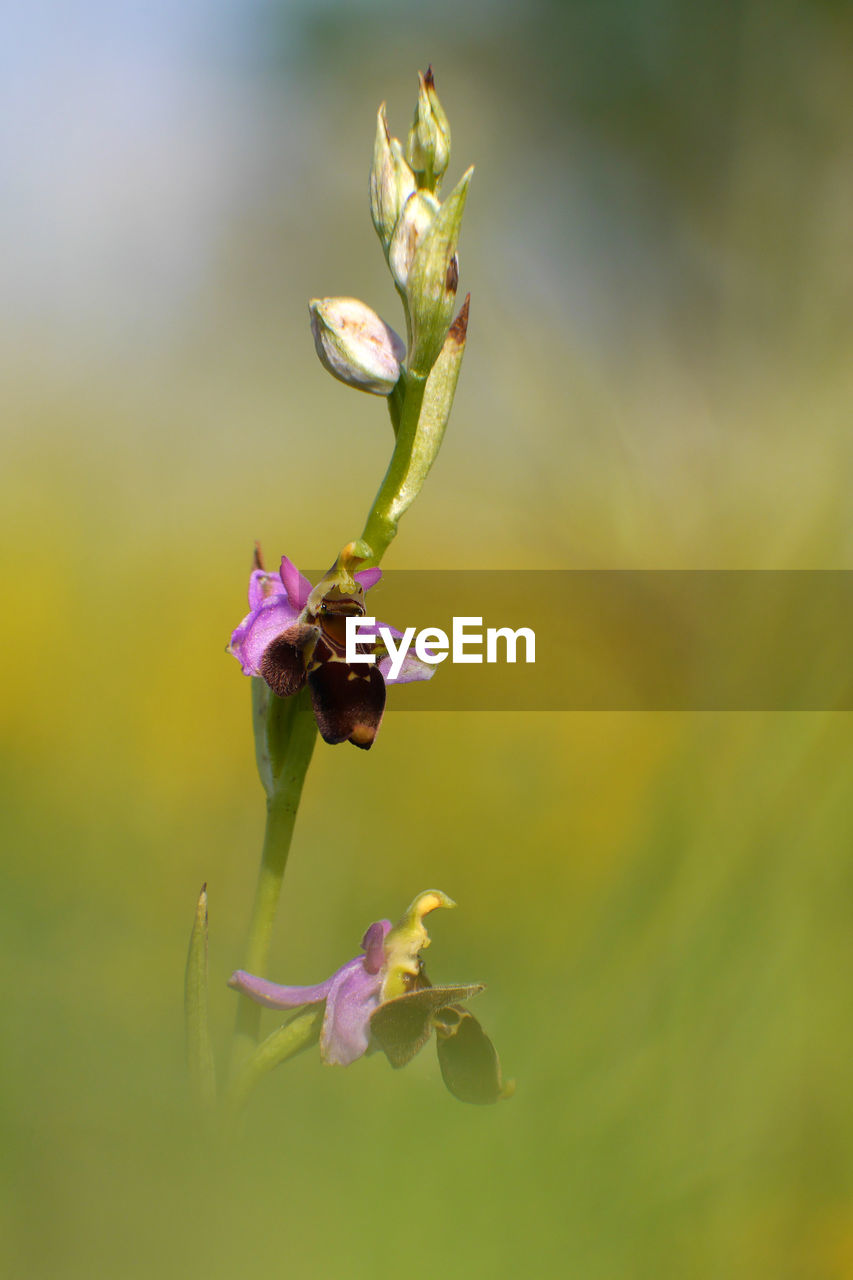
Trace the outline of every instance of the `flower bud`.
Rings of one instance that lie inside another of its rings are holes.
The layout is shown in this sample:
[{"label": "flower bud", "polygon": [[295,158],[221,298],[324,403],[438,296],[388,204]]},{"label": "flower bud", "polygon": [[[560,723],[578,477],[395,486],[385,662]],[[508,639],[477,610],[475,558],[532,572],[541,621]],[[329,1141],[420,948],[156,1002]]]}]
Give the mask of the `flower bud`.
[{"label": "flower bud", "polygon": [[370,211],[374,226],[386,253],[394,230],[406,201],[416,188],[415,178],[403,155],[399,140],[390,136],[383,102],[379,109],[373,161],[369,182]]},{"label": "flower bud", "polygon": [[359,300],[351,298],[312,299],[309,305],[311,325],[317,352],[322,364],[333,376],[355,388],[378,395],[389,396],[399,378],[406,351],[405,343],[373,310]]},{"label": "flower bud", "polygon": [[434,79],[431,66],[425,76],[419,73],[419,86],[418,101],[413,122],[407,140],[406,157],[420,187],[430,191],[437,191],[449,164],[451,140],[449,123],[435,91]]},{"label": "flower bud", "polygon": [[417,191],[409,197],[397,224],[388,251],[389,266],[396,282],[401,289],[405,289],[410,270],[418,247],[424,235],[433,222],[440,208],[439,202],[435,197],[424,191]]},{"label": "flower bud", "polygon": [[427,376],[440,353],[450,326],[458,284],[458,260],[456,252],[468,187],[474,169],[469,169],[437,213],[420,240],[406,280],[406,294],[412,330],[412,344],[409,359],[409,370],[420,376]]}]

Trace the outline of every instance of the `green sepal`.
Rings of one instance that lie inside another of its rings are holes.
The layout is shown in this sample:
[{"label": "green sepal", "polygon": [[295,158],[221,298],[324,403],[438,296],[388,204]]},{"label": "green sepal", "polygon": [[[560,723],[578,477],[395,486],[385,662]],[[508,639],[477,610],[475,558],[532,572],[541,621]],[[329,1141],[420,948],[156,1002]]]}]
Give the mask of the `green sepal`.
[{"label": "green sepal", "polygon": [[191,933],[185,973],[185,1014],[188,1069],[191,1093],[200,1105],[207,1108],[214,1104],[216,1096],[215,1069],[209,1026],[208,983],[208,931],[207,888],[205,883],[199,894]]},{"label": "green sepal", "polygon": [[408,365],[410,371],[420,376],[426,376],[432,368],[442,348],[450,326],[458,282],[458,267],[456,253],[469,183],[474,171],[470,168],[438,211],[420,240],[406,280],[406,292],[412,331],[412,339]]},{"label": "green sepal", "polygon": [[406,1065],[421,1049],[429,1038],[437,1015],[446,1008],[473,997],[484,989],[483,983],[436,987],[428,986],[397,997],[379,1005],[371,1017],[370,1026],[372,1037],[385,1054],[392,1066],[398,1068]]}]

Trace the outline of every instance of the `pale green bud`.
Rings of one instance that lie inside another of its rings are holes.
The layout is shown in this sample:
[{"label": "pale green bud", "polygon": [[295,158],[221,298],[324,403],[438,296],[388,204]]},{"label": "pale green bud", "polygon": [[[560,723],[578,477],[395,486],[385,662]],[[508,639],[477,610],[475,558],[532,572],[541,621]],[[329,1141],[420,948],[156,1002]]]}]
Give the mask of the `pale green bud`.
[{"label": "pale green bud", "polygon": [[404,158],[400,141],[390,135],[383,102],[378,111],[373,163],[369,181],[369,195],[371,216],[377,233],[386,253],[394,230],[407,199],[416,189],[415,176]]},{"label": "pale green bud", "polygon": [[405,289],[410,270],[418,247],[428,229],[433,222],[440,208],[439,203],[435,197],[424,191],[416,191],[409,197],[398,221],[388,249],[388,260],[391,271],[397,284],[401,289]]},{"label": "pale green bud", "polygon": [[414,119],[407,138],[406,157],[420,187],[432,191],[437,191],[448,166],[450,155],[451,139],[449,123],[436,93],[432,70],[430,66],[425,76],[419,73],[419,94]]},{"label": "pale green bud", "polygon": [[406,293],[412,333],[412,345],[409,360],[409,370],[421,376],[428,374],[441,350],[450,326],[458,284],[458,260],[456,253],[469,182],[473,171],[471,167],[434,217],[418,244],[406,281]]},{"label": "pale green bud", "polygon": [[386,396],[390,394],[399,378],[406,351],[405,343],[373,310],[359,300],[351,298],[312,299],[309,305],[311,325],[317,352],[322,364],[334,377],[360,390]]}]

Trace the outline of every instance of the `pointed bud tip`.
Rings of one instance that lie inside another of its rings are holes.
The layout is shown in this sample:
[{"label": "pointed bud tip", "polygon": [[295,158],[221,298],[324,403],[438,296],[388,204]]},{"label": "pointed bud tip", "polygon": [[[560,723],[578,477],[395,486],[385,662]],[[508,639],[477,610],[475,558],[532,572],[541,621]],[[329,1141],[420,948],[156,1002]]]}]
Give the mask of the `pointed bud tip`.
[{"label": "pointed bud tip", "polygon": [[457,316],[450,327],[448,336],[459,346],[463,345],[466,339],[469,315],[470,293],[468,293]]},{"label": "pointed bud tip", "polygon": [[431,64],[429,64],[423,79],[426,89],[435,89],[435,81],[434,72]]}]

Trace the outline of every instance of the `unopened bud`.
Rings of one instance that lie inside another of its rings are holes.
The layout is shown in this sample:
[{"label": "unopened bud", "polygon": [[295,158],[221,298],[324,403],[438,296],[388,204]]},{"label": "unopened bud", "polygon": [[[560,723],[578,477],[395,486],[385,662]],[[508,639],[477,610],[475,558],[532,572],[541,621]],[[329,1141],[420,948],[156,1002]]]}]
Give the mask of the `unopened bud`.
[{"label": "unopened bud", "polygon": [[425,191],[416,191],[408,199],[395,229],[388,251],[389,266],[396,282],[401,289],[405,289],[412,264],[419,245],[435,218],[440,208],[438,200]]},{"label": "unopened bud", "polygon": [[373,161],[369,182],[369,195],[371,216],[377,233],[387,254],[393,232],[407,199],[416,189],[415,176],[404,158],[401,145],[398,139],[391,137],[383,103],[379,108]]},{"label": "unopened bud", "polygon": [[405,343],[373,310],[359,300],[351,298],[312,299],[309,305],[311,325],[317,352],[322,364],[333,376],[355,388],[378,395],[389,396],[400,376],[401,365],[406,353]]},{"label": "unopened bud", "polygon": [[451,139],[449,123],[436,93],[433,74],[430,66],[425,76],[419,73],[419,86],[418,101],[413,122],[407,140],[406,157],[420,187],[430,191],[436,191],[449,164]]}]

